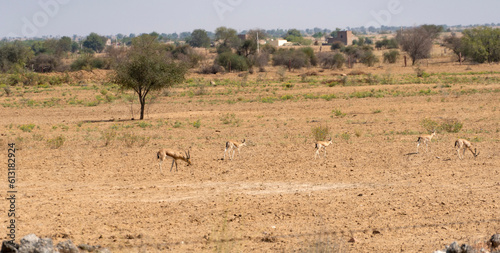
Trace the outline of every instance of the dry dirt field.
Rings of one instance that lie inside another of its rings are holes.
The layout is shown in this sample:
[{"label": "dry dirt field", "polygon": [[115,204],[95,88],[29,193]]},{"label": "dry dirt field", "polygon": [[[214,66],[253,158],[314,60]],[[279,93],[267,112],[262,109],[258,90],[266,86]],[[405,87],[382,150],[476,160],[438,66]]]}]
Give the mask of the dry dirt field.
[{"label": "dry dirt field", "polygon": [[[500,65],[461,66],[450,63],[432,63],[423,67],[430,77],[416,78],[414,68],[386,65],[374,68],[356,68],[372,76],[349,76],[346,85],[327,85],[340,78],[339,71],[307,69],[286,74],[284,81],[279,81],[275,69],[246,76],[235,74],[200,75],[191,73],[185,84],[157,94],[147,110],[146,120],[138,121],[138,106],[135,99],[131,115],[131,92],[121,92],[113,85],[104,83],[106,72],[79,73],[73,84],[43,87],[11,87],[11,95],[1,95],[0,137],[2,164],[6,163],[7,143],[16,142],[18,239],[29,233],[52,238],[55,243],[70,239],[76,244],[102,245],[114,252],[316,252],[325,249],[335,249],[339,252],[432,252],[454,242],[473,244],[487,239],[500,231]],[[416,154],[416,137],[427,132],[421,123],[425,120],[441,123],[457,119],[464,127],[457,133],[442,131],[433,139],[428,152],[423,148]],[[193,166],[180,161],[178,171],[169,171],[170,161],[163,162],[163,175],[159,170],[155,152],[162,147],[190,151]],[[315,160],[312,128],[327,126],[334,143],[327,148],[327,156]],[[481,153],[475,160],[469,151],[461,161],[453,145],[456,138],[468,138]],[[248,144],[233,160],[222,160],[227,139],[246,140]],[[0,198],[6,198],[7,184],[2,179]],[[299,77],[304,72],[316,72],[317,76]],[[7,202],[3,201],[0,209],[5,218]],[[64,143],[58,148],[55,137],[63,137]],[[7,220],[2,218],[2,228],[8,226]]]}]

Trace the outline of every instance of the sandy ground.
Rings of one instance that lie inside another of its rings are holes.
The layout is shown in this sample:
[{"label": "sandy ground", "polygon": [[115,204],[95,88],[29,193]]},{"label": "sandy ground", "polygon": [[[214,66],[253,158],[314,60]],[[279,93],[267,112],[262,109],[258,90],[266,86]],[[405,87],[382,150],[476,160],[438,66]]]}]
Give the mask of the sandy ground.
[{"label": "sandy ground", "polygon": [[[183,88],[175,89],[174,96],[158,98],[148,110],[146,126],[139,126],[139,121],[130,120],[130,104],[123,102],[107,103],[92,107],[68,104],[47,108],[36,107],[2,108],[0,120],[2,153],[7,154],[7,143],[16,142],[18,239],[30,232],[57,242],[70,239],[76,244],[102,245],[115,252],[210,252],[265,252],[316,251],[323,248],[335,248],[345,252],[431,252],[455,241],[472,244],[486,239],[500,231],[500,150],[499,146],[500,104],[498,92],[463,95],[436,95],[403,97],[297,100],[277,101],[273,103],[224,101],[257,96],[248,86],[238,93],[216,95],[217,87],[208,87],[204,96],[182,96]],[[424,148],[416,155],[416,138],[425,131],[419,123],[425,118],[434,120],[457,119],[464,124],[460,133],[439,133],[426,153]],[[156,159],[156,150],[169,147],[180,151],[190,149],[193,166],[179,162],[178,171],[169,171],[170,161],[165,162],[161,174]],[[387,87],[329,87],[321,85],[284,90],[280,84],[267,84],[277,95],[303,93],[326,94]],[[333,142],[327,149],[327,156],[316,160],[311,128],[328,125]],[[459,160],[453,145],[457,137],[471,139],[480,153],[476,160],[467,152],[465,159]],[[28,93],[26,97],[55,97],[64,92],[85,97],[94,92],[64,85],[46,92]],[[227,139],[247,140],[248,145],[232,160],[222,160]],[[50,150],[46,141],[60,135],[65,137],[64,146]],[[151,138],[142,146],[137,144],[127,145],[122,139],[132,136]],[[103,131],[116,130],[116,139],[105,145]],[[30,132],[23,132],[16,126],[31,123],[37,126]],[[435,85],[414,84],[398,87],[411,90]],[[477,88],[482,84],[453,85],[450,89]],[[0,197],[6,198],[7,184],[1,183]],[[335,116],[332,109],[340,109],[346,116]],[[1,206],[2,217],[6,217],[6,201]],[[499,83],[487,85],[492,89],[500,88]],[[201,126],[197,129],[192,123],[198,120]],[[9,224],[2,218],[3,228]]]}]

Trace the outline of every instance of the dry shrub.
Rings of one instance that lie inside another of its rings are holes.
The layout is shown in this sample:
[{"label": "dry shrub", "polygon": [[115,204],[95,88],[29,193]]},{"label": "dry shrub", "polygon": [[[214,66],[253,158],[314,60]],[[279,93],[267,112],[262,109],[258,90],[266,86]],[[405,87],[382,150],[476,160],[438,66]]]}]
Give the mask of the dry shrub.
[{"label": "dry shrub", "polygon": [[49,148],[53,149],[57,149],[61,147],[64,143],[65,141],[65,137],[61,135],[58,136],[47,140],[47,144]]},{"label": "dry shrub", "polygon": [[313,137],[315,140],[316,141],[322,141],[326,140],[330,133],[329,130],[328,126],[324,125],[326,126],[321,126],[313,127],[311,130]]}]

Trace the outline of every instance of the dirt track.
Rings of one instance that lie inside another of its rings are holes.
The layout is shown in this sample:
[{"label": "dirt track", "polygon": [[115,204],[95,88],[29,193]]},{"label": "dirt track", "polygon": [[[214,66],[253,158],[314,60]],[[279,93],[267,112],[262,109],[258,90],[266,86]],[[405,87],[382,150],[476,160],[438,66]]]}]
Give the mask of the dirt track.
[{"label": "dirt track", "polygon": [[[500,231],[500,151],[498,147],[500,123],[498,93],[480,93],[461,96],[427,96],[293,101],[224,103],[219,95],[204,96],[201,102],[189,97],[163,97],[149,108],[147,121],[153,126],[142,128],[136,125],[138,121],[116,121],[130,117],[130,105],[125,103],[93,107],[69,106],[46,108],[10,108],[2,112],[0,123],[6,134],[2,136],[2,146],[18,137],[23,137],[18,154],[18,238],[30,233],[60,241],[71,239],[75,244],[84,243],[109,247],[113,252],[198,251],[226,250],[231,252],[308,250],[326,244],[353,252],[432,252],[454,241],[472,244]],[[423,118],[440,119],[458,119],[465,124],[460,133],[440,133],[431,145],[432,151],[415,154],[417,134],[404,134],[403,131],[424,132],[420,124]],[[170,161],[164,163],[163,176],[159,170],[155,155],[160,146],[182,150],[191,148],[193,167],[180,162],[178,172],[169,172]],[[128,147],[118,140],[105,147],[100,133],[114,125],[119,134],[127,132],[152,137],[144,147]],[[327,157],[315,160],[311,127],[329,125],[334,144],[327,149]],[[474,144],[481,153],[475,161],[468,152],[464,160],[458,160],[453,144],[457,137],[478,138]],[[247,139],[248,144],[233,161],[221,160],[226,139]],[[60,149],[48,149],[44,141],[33,140],[33,134],[41,134],[47,139],[62,134],[67,139]],[[33,123],[40,127],[29,134],[7,126],[11,123],[15,125]],[[331,87],[308,87],[307,92],[322,94],[332,93]],[[337,108],[346,113],[346,117],[336,117],[331,111]],[[78,127],[79,122],[111,119],[115,122],[84,123]],[[224,124],[221,117],[234,116],[232,123]],[[422,85],[406,85],[404,89],[420,89]],[[200,119],[201,127],[196,128],[189,124]],[[67,125],[70,129],[52,128],[57,124]],[[175,121],[183,122],[179,128],[171,127]],[[2,183],[1,198],[5,197],[6,187]],[[372,89],[361,87],[346,87],[351,90]],[[230,95],[234,98],[253,94]],[[498,88],[500,84],[492,84],[489,88]],[[159,120],[168,122],[162,126]]]}]

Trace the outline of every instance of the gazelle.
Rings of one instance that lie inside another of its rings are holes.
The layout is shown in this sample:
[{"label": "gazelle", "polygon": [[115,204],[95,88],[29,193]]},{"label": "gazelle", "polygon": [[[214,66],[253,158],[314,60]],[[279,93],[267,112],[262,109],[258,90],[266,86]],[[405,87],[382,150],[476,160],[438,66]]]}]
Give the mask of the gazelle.
[{"label": "gazelle", "polygon": [[[233,140],[227,141],[225,147],[224,156],[223,161],[225,158],[226,152],[230,153],[228,155],[228,156],[231,161],[234,157],[235,151],[234,149],[237,149],[240,156],[240,149],[242,146],[246,146],[246,141],[244,138],[243,141],[241,143]],[[233,151],[232,157],[231,155],[231,151]]]},{"label": "gazelle", "polygon": [[[460,160],[461,159],[465,156],[465,152],[467,148],[473,155],[475,159],[479,154],[479,151],[478,153],[475,147],[473,152],[472,149],[472,143],[464,139],[457,139],[455,142],[455,148],[457,148],[457,152]],[[460,149],[463,149],[463,153],[462,158],[460,155]]]},{"label": "gazelle", "polygon": [[315,160],[317,155],[318,156],[320,157],[320,151],[323,147],[324,151],[324,157],[326,157],[326,147],[328,147],[331,143],[332,145],[332,139],[330,138],[328,142],[326,141],[317,141],[315,144],[315,150],[316,148],[315,156]]},{"label": "gazelle", "polygon": [[[429,144],[434,136],[436,135],[436,132],[435,129],[431,135],[423,135],[418,137],[417,142],[417,154],[418,152],[418,148],[420,145],[422,143],[426,145],[426,152],[429,145]],[[432,147],[431,150],[432,152]]]},{"label": "gazelle", "polygon": [[157,159],[159,159],[160,160],[159,165],[161,173],[163,174],[162,171],[161,165],[164,160],[168,157],[172,158],[173,160],[172,165],[170,171],[172,171],[172,169],[175,162],[176,170],[177,171],[178,171],[177,166],[177,160],[182,160],[191,165],[192,163],[190,159],[190,155],[189,151],[185,151],[184,154],[182,152],[178,152],[170,149],[160,149],[157,153]]}]

